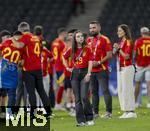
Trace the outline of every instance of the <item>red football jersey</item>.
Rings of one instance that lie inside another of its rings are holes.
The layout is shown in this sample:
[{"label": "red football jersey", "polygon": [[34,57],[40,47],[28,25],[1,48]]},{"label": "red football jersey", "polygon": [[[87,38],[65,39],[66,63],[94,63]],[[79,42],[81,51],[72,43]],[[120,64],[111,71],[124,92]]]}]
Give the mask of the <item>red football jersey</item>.
[{"label": "red football jersey", "polygon": [[53,75],[54,63],[54,61],[50,61],[52,62],[48,63],[48,73],[51,75]]},{"label": "red football jersey", "polygon": [[[106,36],[102,35],[94,37],[89,37],[87,40],[87,41],[90,46],[91,47],[94,59],[92,60],[96,61],[100,61],[101,60],[106,56],[107,52],[112,51],[112,46],[110,41]],[[92,70],[92,72],[98,72],[102,70],[108,70],[108,64],[109,64],[107,60],[106,62],[105,62],[97,67],[94,67]]]},{"label": "red football jersey", "polygon": [[30,71],[37,70],[41,69],[41,54],[40,41],[38,37],[33,35],[32,33],[24,33],[21,39],[19,40],[25,44],[25,49],[24,53],[23,58],[25,62],[24,61],[24,65],[23,69],[26,71]]},{"label": "red football jersey", "polygon": [[58,38],[57,38],[53,41],[52,46],[52,51],[54,58],[55,63],[55,67],[56,71],[63,71],[64,70],[63,61],[62,63],[62,58],[63,52],[65,48],[65,44],[64,41],[63,41]]},{"label": "red football jersey", "polygon": [[130,40],[125,40],[120,42],[120,47],[122,51],[126,54],[129,54],[130,58],[127,60],[122,56],[119,54],[119,59],[120,67],[124,67],[127,66],[132,65],[132,48],[133,50],[132,44]]},{"label": "red football jersey", "polygon": [[136,59],[136,63],[138,66],[145,67],[149,65],[150,65],[150,37],[142,37],[140,38],[135,41],[134,51],[136,51],[137,55]]},{"label": "red football jersey", "polygon": [[18,48],[14,46],[12,40],[10,39],[6,40],[5,41],[1,43],[0,48],[0,49],[2,52],[2,58],[9,61],[10,62],[16,63],[17,64],[21,58],[23,52],[23,48]]},{"label": "red football jersey", "polygon": [[42,64],[43,76],[46,76],[48,73],[48,60],[52,58],[54,56],[52,54],[48,49],[44,48],[42,50]]},{"label": "red football jersey", "polygon": [[[88,68],[89,61],[92,61],[93,59],[93,55],[90,47],[88,46],[86,46],[85,45],[84,50],[81,56],[79,57],[80,54],[83,49],[81,48],[77,48],[77,50],[74,56],[73,65],[74,68]],[[66,60],[69,56],[70,58],[71,50],[72,49],[68,50],[64,55],[64,57]]]},{"label": "red football jersey", "polygon": [[[73,62],[71,58],[71,48],[68,48],[68,49],[67,48],[65,49],[63,56],[67,56],[67,57],[64,57],[66,59],[69,68],[72,68],[73,67]],[[71,76],[71,72],[67,71],[66,68],[64,69],[64,73],[66,77],[70,77]],[[67,56],[68,55],[68,56]]]}]

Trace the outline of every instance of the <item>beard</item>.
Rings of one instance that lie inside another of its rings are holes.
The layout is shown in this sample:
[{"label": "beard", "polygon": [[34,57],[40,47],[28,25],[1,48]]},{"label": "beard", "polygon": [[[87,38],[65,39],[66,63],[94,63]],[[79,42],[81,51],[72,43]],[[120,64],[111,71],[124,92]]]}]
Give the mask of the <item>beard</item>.
[{"label": "beard", "polygon": [[98,35],[100,33],[98,32],[90,32],[90,36],[93,36],[94,37]]}]

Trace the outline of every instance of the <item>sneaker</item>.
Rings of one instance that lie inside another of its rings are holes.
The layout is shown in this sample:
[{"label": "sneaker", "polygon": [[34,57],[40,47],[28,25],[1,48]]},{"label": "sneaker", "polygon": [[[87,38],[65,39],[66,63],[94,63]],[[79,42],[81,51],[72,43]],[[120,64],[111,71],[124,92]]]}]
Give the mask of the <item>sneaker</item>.
[{"label": "sneaker", "polygon": [[134,112],[131,112],[127,113],[127,115],[123,118],[137,118],[137,114]]},{"label": "sneaker", "polygon": [[52,114],[47,117],[51,119],[55,117],[55,114],[52,113]]},{"label": "sneaker", "polygon": [[83,122],[79,123],[78,122],[76,126],[79,127],[87,125]]},{"label": "sneaker", "polygon": [[126,112],[125,112],[118,118],[125,118],[128,113]]},{"label": "sneaker", "polygon": [[112,113],[108,112],[106,112],[103,116],[102,114],[102,118],[104,118],[108,119],[112,118]]},{"label": "sneaker", "polygon": [[70,116],[75,117],[76,115],[76,111],[73,109],[71,109],[71,111],[69,113]]},{"label": "sneaker", "polygon": [[91,121],[87,121],[86,124],[87,126],[91,126],[94,125],[94,121],[92,119]]},{"label": "sneaker", "polygon": [[93,115],[94,119],[96,119],[100,117],[99,114],[95,114]]},{"label": "sneaker", "polygon": [[60,110],[65,111],[65,107],[64,109],[61,104],[56,104],[54,110]]},{"label": "sneaker", "polygon": [[150,108],[150,103],[147,103],[147,108]]},{"label": "sneaker", "polygon": [[72,103],[72,108],[75,108],[75,102]]}]

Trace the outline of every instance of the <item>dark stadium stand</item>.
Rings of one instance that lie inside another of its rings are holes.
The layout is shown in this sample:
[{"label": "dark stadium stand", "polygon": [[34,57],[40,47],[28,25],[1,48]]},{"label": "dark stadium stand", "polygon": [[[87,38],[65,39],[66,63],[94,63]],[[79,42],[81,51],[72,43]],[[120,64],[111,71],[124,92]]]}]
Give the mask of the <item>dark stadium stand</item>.
[{"label": "dark stadium stand", "polygon": [[31,26],[32,27],[38,24],[42,25],[44,27],[44,31],[46,39],[50,41],[56,37],[56,32],[57,28],[61,27],[65,27],[71,15],[71,12],[72,4],[71,0],[23,0],[25,1],[19,0],[3,0],[5,1],[0,1],[0,17],[1,15],[0,22],[0,30],[7,29],[11,31],[11,32],[17,29],[17,24],[21,22],[22,21],[28,21]]},{"label": "dark stadium stand", "polygon": [[108,0],[100,17],[98,18],[102,26],[102,31],[105,35],[106,33],[112,41],[115,42],[117,41],[117,34],[116,36],[117,29],[117,25],[124,23],[124,24],[128,24],[131,28],[133,39],[137,38],[140,34],[139,30],[141,26],[146,26],[150,27],[150,1],[148,0]]}]

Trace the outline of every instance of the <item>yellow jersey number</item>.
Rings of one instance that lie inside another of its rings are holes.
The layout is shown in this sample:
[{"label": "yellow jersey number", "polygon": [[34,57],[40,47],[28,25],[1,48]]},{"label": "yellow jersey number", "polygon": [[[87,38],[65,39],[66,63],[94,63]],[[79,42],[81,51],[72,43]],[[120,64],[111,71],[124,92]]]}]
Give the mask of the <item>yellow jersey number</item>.
[{"label": "yellow jersey number", "polygon": [[40,44],[37,42],[36,41],[34,48],[34,52],[39,58],[40,54]]},{"label": "yellow jersey number", "polygon": [[81,56],[77,62],[78,66],[79,65],[83,63],[83,58]]},{"label": "yellow jersey number", "polygon": [[54,47],[53,51],[54,59],[56,60],[58,57],[58,51],[57,47]]},{"label": "yellow jersey number", "polygon": [[20,56],[20,52],[16,50],[17,51],[12,51],[11,48],[8,47],[4,49],[2,53],[4,54],[3,57],[5,59],[7,59],[8,56],[10,56],[10,62],[12,62],[17,63],[19,60]]},{"label": "yellow jersey number", "polygon": [[150,43],[149,45],[143,44],[141,48],[142,50],[143,56],[150,56]]}]

